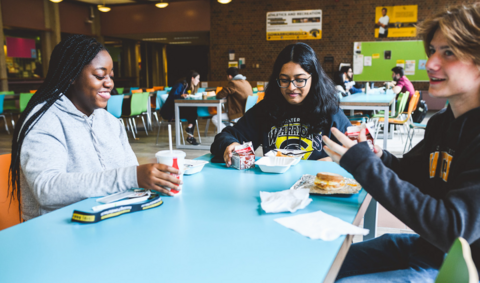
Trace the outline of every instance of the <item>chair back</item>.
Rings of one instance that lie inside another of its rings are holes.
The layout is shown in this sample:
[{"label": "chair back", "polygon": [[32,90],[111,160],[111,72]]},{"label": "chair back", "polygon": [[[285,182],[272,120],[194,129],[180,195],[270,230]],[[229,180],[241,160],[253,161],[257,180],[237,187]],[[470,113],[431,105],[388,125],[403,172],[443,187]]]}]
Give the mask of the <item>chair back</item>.
[{"label": "chair back", "polygon": [[147,92],[153,92],[156,90],[153,88],[148,88],[144,91]]},{"label": "chair back", "polygon": [[117,118],[120,118],[122,114],[122,108],[124,99],[124,95],[122,94],[120,95],[112,95],[110,98],[107,102],[107,111]]},{"label": "chair back", "polygon": [[245,113],[257,103],[258,99],[258,97],[256,96],[248,96],[246,102],[245,109]]},{"label": "chair back", "polygon": [[258,92],[257,95],[258,96],[257,103],[261,102],[260,101],[264,99],[265,93],[263,92]]},{"label": "chair back", "polygon": [[165,89],[165,91],[170,92],[170,90],[173,88],[171,87],[166,86]]},{"label": "chair back", "polygon": [[168,93],[166,94],[162,94],[160,95],[162,104],[163,105],[167,99],[169,94]]},{"label": "chair back", "polygon": [[2,114],[4,110],[4,101],[5,95],[0,95],[0,114]]},{"label": "chair back", "polygon": [[32,93],[36,93],[37,90],[31,90],[28,92]]},{"label": "chair back", "polygon": [[149,98],[150,100],[150,92],[144,92],[142,93],[144,105],[142,113],[146,112],[148,111],[148,107],[150,107]]},{"label": "chair back", "polygon": [[155,86],[153,87],[154,91],[163,91],[164,89],[164,87],[162,86]]},{"label": "chair back", "polygon": [[[405,103],[404,105],[403,102],[405,100],[403,99],[408,99],[408,92],[404,93],[400,92],[398,95],[396,102],[395,109],[395,113],[391,113],[391,116],[394,117],[398,116],[402,112],[405,107]],[[403,108],[402,109],[402,104],[403,104]]]},{"label": "chair back", "polygon": [[253,87],[252,89],[253,93],[257,93],[258,92],[258,88],[257,87]]},{"label": "chair back", "polygon": [[27,106],[29,101],[33,97],[34,93],[20,93],[19,101],[20,111],[21,112],[23,112]]},{"label": "chair back", "polygon": [[0,91],[0,95],[13,95],[14,93],[14,91]]},{"label": "chair back", "polygon": [[209,111],[208,107],[197,107],[197,116],[199,117],[203,117],[203,118],[207,117],[211,117],[212,116]]},{"label": "chair back", "polygon": [[201,93],[206,91],[206,88],[198,88],[197,93]]},{"label": "chair back", "polygon": [[415,109],[418,103],[420,96],[420,94],[417,90],[414,95],[412,97],[409,103],[408,110],[408,118],[410,117],[412,113]]},{"label": "chair back", "polygon": [[132,92],[130,93],[134,94],[138,93],[142,93],[144,92],[140,89],[135,89],[130,91]]},{"label": "chair back", "polygon": [[159,90],[158,92],[157,90],[157,95],[161,95],[166,94],[168,95],[167,91],[163,90]]},{"label": "chair back", "polygon": [[461,237],[458,237],[454,242],[445,258],[443,263],[436,278],[435,283],[445,283],[449,282],[464,283],[475,283],[479,282],[479,277],[475,265],[471,256],[471,252],[470,247],[467,241]]},{"label": "chair back", "polygon": [[124,90],[124,88],[122,87],[117,87],[116,90],[118,94],[123,94]]},{"label": "chair back", "polygon": [[137,87],[130,87],[130,92],[133,90],[138,90],[141,88]]},{"label": "chair back", "polygon": [[264,86],[257,86],[258,91],[264,91]]},{"label": "chair back", "polygon": [[161,96],[166,94],[166,97],[168,97],[168,94],[163,90],[159,90],[157,91],[156,92],[156,105],[155,110],[160,110],[164,103],[166,99],[167,98],[163,99],[162,98]]},{"label": "chair back", "polygon": [[9,169],[11,161],[11,154],[7,154],[3,155],[0,155],[0,230],[8,228],[17,224],[21,223],[19,215],[18,207],[19,203],[18,199],[14,199],[10,204],[10,194],[8,194],[8,177]]},{"label": "chair back", "polygon": [[[415,95],[418,95],[418,99],[416,100],[414,105],[413,106],[413,111],[416,110],[418,103],[420,99],[420,91],[415,91]],[[412,98],[413,100],[413,97]]]},{"label": "chair back", "polygon": [[218,94],[218,92],[219,92],[224,88],[222,87],[217,87],[215,93]]},{"label": "chair back", "polygon": [[143,113],[145,108],[147,104],[144,99],[144,95],[140,94],[136,93],[138,94],[132,94],[131,97],[131,107],[130,116],[134,116],[139,115]]}]

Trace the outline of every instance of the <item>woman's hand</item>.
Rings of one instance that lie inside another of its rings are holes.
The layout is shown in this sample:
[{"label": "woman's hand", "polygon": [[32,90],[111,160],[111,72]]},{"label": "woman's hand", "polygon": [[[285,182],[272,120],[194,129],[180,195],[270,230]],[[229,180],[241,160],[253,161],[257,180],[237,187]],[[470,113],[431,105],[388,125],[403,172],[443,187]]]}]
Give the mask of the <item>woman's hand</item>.
[{"label": "woman's hand", "polygon": [[182,96],[180,97],[185,98],[189,95],[185,93],[185,94],[180,95]]},{"label": "woman's hand", "polygon": [[224,156],[224,160],[226,164],[227,167],[230,167],[231,165],[231,158],[234,150],[236,146],[240,146],[240,144],[235,142],[231,144],[225,149]]},{"label": "woman's hand", "polygon": [[[337,129],[332,127],[331,132],[343,146],[340,145],[334,142],[326,136],[323,136],[322,138],[326,145],[324,149],[328,155],[332,158],[332,160],[338,164],[340,163],[340,160],[347,150],[354,146],[356,143],[349,138]],[[383,153],[382,149],[378,146],[374,144],[374,152],[377,157],[381,157]],[[364,128],[360,132],[358,140],[359,142],[363,142],[367,140]]]},{"label": "woman's hand", "polygon": [[138,186],[145,189],[158,191],[161,193],[172,196],[173,195],[169,190],[163,187],[167,187],[172,189],[179,190],[180,180],[170,174],[170,173],[179,174],[179,170],[169,166],[162,164],[150,163],[152,164],[147,164],[141,165],[137,167],[137,174]]},{"label": "woman's hand", "polygon": [[331,157],[325,157],[323,158],[317,160],[319,161],[332,162],[333,161]]}]

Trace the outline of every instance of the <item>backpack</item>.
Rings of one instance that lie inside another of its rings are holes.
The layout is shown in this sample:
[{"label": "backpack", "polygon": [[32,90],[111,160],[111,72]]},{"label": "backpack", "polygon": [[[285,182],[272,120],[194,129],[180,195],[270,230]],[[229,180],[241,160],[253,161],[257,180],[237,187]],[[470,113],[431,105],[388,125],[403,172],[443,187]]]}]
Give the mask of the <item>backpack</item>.
[{"label": "backpack", "polygon": [[424,100],[420,100],[418,103],[417,107],[412,114],[412,118],[413,122],[417,123],[421,123],[426,116],[428,109],[426,102]]}]

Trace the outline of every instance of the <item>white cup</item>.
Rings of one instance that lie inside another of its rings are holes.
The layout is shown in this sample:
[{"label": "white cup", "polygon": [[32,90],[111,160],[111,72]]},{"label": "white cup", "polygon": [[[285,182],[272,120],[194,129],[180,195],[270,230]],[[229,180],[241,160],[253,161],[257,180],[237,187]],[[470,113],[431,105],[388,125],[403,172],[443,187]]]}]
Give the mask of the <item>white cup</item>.
[{"label": "white cup", "polygon": [[[180,174],[175,174],[171,173],[171,175],[173,175],[179,179],[183,182],[184,161],[185,159],[186,153],[182,151],[178,150],[174,150],[172,151],[168,150],[164,150],[156,153],[155,156],[157,160],[157,163],[162,164],[173,167],[174,159],[175,158],[177,159],[177,163]],[[181,185],[179,187],[181,193],[181,191],[183,186]],[[171,191],[174,193],[176,192]]]}]

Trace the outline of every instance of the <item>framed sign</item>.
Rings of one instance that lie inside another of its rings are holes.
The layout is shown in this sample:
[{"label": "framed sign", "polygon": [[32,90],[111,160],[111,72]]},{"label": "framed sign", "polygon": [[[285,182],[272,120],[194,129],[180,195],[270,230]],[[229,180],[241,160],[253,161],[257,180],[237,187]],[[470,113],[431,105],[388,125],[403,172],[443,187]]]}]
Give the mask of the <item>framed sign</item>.
[{"label": "framed sign", "polygon": [[282,40],[310,40],[321,39],[322,35],[322,10],[303,10],[301,11],[268,12],[266,16],[267,33],[266,35],[267,41]]}]

